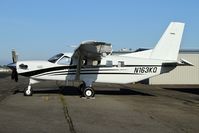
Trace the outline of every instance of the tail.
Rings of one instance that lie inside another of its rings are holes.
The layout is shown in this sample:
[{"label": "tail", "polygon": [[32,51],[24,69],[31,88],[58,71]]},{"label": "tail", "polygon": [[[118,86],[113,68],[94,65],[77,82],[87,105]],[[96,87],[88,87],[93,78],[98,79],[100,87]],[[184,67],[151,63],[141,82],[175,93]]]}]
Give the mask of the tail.
[{"label": "tail", "polygon": [[171,22],[159,41],[155,47],[152,51],[150,57],[150,58],[154,59],[169,60],[173,61],[177,61],[177,59],[181,42],[183,32],[185,23],[175,22]]}]

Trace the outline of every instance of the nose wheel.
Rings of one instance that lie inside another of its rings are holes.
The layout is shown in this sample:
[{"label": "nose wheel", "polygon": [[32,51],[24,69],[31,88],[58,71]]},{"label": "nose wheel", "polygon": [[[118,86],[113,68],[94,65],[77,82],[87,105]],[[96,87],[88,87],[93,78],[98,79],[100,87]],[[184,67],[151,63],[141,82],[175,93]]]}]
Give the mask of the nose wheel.
[{"label": "nose wheel", "polygon": [[32,96],[33,92],[32,87],[29,85],[28,87],[24,89],[24,96]]}]

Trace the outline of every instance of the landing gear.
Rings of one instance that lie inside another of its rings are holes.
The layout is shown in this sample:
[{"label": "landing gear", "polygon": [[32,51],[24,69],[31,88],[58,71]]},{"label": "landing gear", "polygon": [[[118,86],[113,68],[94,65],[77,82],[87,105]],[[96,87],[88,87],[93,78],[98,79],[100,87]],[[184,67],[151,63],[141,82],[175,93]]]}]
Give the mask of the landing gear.
[{"label": "landing gear", "polygon": [[32,96],[33,92],[33,90],[31,86],[32,85],[38,83],[39,83],[39,81],[31,78],[29,80],[29,84],[27,88],[24,89],[24,96]]},{"label": "landing gear", "polygon": [[86,84],[84,82],[81,84],[80,85],[78,88],[78,89],[81,94],[86,86]]},{"label": "landing gear", "polygon": [[80,91],[82,97],[89,98],[91,98],[95,96],[95,92],[93,88],[88,86],[85,86],[87,85],[83,82],[79,87],[79,91]]},{"label": "landing gear", "polygon": [[94,97],[95,93],[93,88],[91,87],[88,87],[84,88],[83,92],[83,96],[87,98],[91,98]]},{"label": "landing gear", "polygon": [[24,89],[24,96],[32,96],[33,92],[32,87],[29,85],[28,87]]}]

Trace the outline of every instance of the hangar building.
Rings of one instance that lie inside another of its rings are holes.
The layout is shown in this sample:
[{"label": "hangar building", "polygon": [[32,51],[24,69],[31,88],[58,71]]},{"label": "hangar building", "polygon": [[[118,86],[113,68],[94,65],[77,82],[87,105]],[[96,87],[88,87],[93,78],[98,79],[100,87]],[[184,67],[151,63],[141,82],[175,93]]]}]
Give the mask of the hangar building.
[{"label": "hangar building", "polygon": [[178,59],[180,60],[182,58],[192,63],[195,66],[178,66],[173,70],[168,73],[163,74],[149,79],[149,84],[160,84],[183,85],[199,85],[199,50],[181,50],[179,53]]},{"label": "hangar building", "polygon": [[[163,74],[155,77],[153,77],[149,79],[144,81],[144,83],[147,83],[153,85],[199,85],[199,49],[197,50],[180,50],[178,57],[179,61],[182,58],[192,63],[195,66],[178,66],[173,70],[168,73]],[[116,55],[120,54],[123,54],[132,52],[134,51],[115,51],[112,53]],[[139,49],[135,51],[145,50],[143,49]]]}]

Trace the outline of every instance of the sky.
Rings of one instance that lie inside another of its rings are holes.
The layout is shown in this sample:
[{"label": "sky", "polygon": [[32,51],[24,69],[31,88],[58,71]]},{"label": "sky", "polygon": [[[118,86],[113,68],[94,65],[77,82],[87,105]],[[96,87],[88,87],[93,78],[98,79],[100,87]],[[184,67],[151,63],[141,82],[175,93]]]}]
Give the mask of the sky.
[{"label": "sky", "polygon": [[19,60],[44,60],[60,52],[73,52],[74,46],[78,46],[82,41],[89,40],[104,41],[112,44],[113,50],[119,50],[122,48],[129,48],[133,49],[142,48],[153,48],[171,21],[177,21],[186,23],[185,29],[181,46],[181,49],[199,49],[199,0],[193,0],[146,0],[78,0],[9,0],[0,0],[0,65],[11,62],[11,50],[15,49],[19,55]]}]

